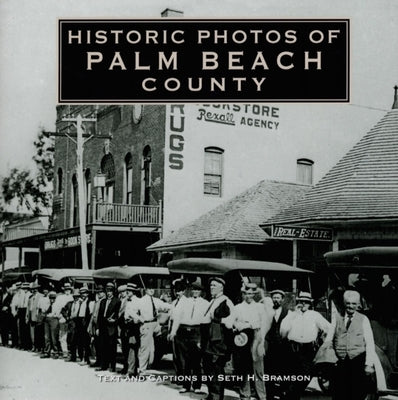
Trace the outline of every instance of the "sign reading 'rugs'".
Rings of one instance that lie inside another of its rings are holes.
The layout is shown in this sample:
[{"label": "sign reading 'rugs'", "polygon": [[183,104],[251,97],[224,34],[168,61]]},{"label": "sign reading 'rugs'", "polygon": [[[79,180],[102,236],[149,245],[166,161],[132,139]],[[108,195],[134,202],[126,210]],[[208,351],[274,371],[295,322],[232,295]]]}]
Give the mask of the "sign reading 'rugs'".
[{"label": "sign reading 'rugs'", "polygon": [[304,227],[280,226],[273,225],[272,228],[272,238],[283,239],[311,240],[314,241],[333,241],[333,230],[325,228],[321,229]]}]

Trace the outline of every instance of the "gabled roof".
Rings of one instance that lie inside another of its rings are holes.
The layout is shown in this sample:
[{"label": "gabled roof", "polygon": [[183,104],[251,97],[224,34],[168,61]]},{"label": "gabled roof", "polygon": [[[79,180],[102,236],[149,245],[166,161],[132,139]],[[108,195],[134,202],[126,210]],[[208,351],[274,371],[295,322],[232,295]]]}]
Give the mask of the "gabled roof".
[{"label": "gabled roof", "polygon": [[334,221],[377,220],[394,219],[398,218],[398,109],[393,109],[384,116],[375,127],[370,130],[306,195],[295,204],[284,209],[273,217],[264,220],[263,226],[275,224],[306,223],[326,223]]},{"label": "gabled roof", "polygon": [[211,244],[222,242],[227,243],[243,243],[262,244],[269,236],[260,228],[258,224],[299,199],[310,187],[306,185],[264,180],[244,192],[207,213],[168,236],[146,248],[151,251],[156,250],[170,250],[174,248],[190,245]]}]

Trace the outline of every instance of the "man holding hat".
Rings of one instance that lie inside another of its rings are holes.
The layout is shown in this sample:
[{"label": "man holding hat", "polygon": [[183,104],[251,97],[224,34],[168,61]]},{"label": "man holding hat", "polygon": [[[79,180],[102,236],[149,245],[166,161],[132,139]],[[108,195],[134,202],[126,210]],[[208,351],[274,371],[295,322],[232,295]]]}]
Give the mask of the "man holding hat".
[{"label": "man holding hat", "polygon": [[126,304],[124,314],[126,334],[128,342],[128,349],[129,349],[127,361],[127,373],[129,377],[136,376],[138,369],[138,354],[140,335],[140,330],[139,332],[140,325],[143,321],[138,313],[139,299],[136,294],[139,290],[138,286],[133,283],[128,283],[126,287]]},{"label": "man holding hat", "polygon": [[235,306],[232,311],[230,316],[226,320],[226,326],[233,328],[237,335],[235,336],[233,350],[233,354],[235,373],[243,378],[239,392],[241,400],[250,400],[251,394],[251,390],[249,376],[254,374],[255,379],[254,384],[254,390],[259,400],[266,400],[265,386],[263,381],[264,369],[263,361],[264,353],[265,324],[264,323],[266,317],[263,305],[254,301],[254,296],[259,292],[256,283],[245,283],[242,288],[243,301]]},{"label": "man holding hat", "polygon": [[156,285],[154,280],[147,280],[145,291],[145,295],[138,301],[138,310],[143,323],[140,328],[140,345],[138,354],[139,364],[139,373],[144,373],[148,367],[153,362],[155,349],[154,344],[154,335],[159,326],[157,318],[159,311],[167,311],[171,308],[170,304],[166,303],[159,299],[154,297],[155,289]]},{"label": "man holding hat", "polygon": [[88,332],[93,341],[95,352],[95,356],[96,360],[95,363],[90,366],[94,367],[101,367],[101,353],[99,339],[98,320],[100,301],[106,297],[105,289],[104,289],[103,285],[98,285],[96,288],[96,299],[88,328],[87,329]]},{"label": "man holding hat", "polygon": [[[77,321],[81,303],[80,298],[80,290],[75,288],[72,295],[73,301],[67,303],[61,312],[65,320],[68,327],[68,342],[70,346],[70,358],[64,360],[66,361],[75,362],[76,360],[76,354],[78,347],[78,342],[79,338],[77,332],[77,327],[78,323]],[[82,360],[84,356],[79,352],[79,356]]]},{"label": "man holding hat", "polygon": [[[212,375],[216,378],[219,375],[223,375],[226,362],[230,359],[231,349],[232,332],[225,324],[227,317],[229,317],[234,306],[230,299],[223,294],[225,282],[221,277],[214,277],[209,280],[210,286],[210,292],[212,299],[204,315],[202,323],[207,325],[208,331],[204,345],[203,365],[205,375]],[[208,390],[208,400],[223,400],[224,394],[224,384],[216,379],[207,382]]]},{"label": "man holding hat", "polygon": [[94,306],[94,303],[88,299],[89,291],[87,286],[84,286],[79,289],[80,297],[80,307],[78,313],[76,329],[79,340],[78,341],[78,351],[80,355],[81,359],[80,365],[90,365],[90,338],[87,329],[90,321]]},{"label": "man holding hat", "polygon": [[101,300],[98,313],[98,325],[100,346],[101,358],[101,367],[97,368],[97,370],[107,370],[109,366],[110,372],[116,372],[117,333],[117,322],[120,305],[120,300],[114,295],[115,291],[115,285],[109,281],[106,285],[106,298]]},{"label": "man holding hat", "polygon": [[[282,322],[280,329],[282,337],[287,338],[289,346],[289,359],[290,373],[293,375],[311,375],[312,372],[313,362],[318,346],[317,340],[320,334],[326,335],[330,328],[330,323],[319,313],[311,309],[313,302],[311,294],[307,292],[301,292],[296,300],[297,305],[295,311],[290,313]],[[291,381],[288,386],[287,399],[299,399],[309,382],[304,381]]]},{"label": "man holding hat", "polygon": [[[68,345],[67,341],[68,331],[68,325],[66,321],[61,314],[59,322],[59,338],[64,358],[67,358],[68,354]],[[67,303],[73,301],[72,293],[73,289],[72,285],[66,281],[62,287],[63,292],[57,296],[57,305],[61,310],[65,307]]]},{"label": "man holding hat", "polygon": [[31,341],[33,346],[32,350],[37,352],[40,348],[40,343],[38,342],[38,338],[36,334],[37,333],[38,311],[38,307],[39,301],[42,296],[43,295],[37,291],[40,286],[37,282],[31,282],[30,287],[32,293],[28,301],[26,316],[26,323],[29,325]]}]

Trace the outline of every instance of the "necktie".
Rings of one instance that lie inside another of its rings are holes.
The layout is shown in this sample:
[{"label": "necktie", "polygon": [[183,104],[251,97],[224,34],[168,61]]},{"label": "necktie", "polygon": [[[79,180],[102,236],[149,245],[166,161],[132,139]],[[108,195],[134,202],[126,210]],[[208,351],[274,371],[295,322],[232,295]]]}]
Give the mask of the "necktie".
[{"label": "necktie", "polygon": [[191,320],[193,318],[194,314],[195,306],[196,302],[194,301],[193,300],[193,305],[191,313]]},{"label": "necktie", "polygon": [[157,317],[157,313],[153,298],[151,295],[150,297],[152,305],[153,319],[156,319]]},{"label": "necktie", "polygon": [[104,312],[104,316],[106,316],[107,310],[110,303],[110,300],[106,300],[106,303]]},{"label": "necktie", "polygon": [[52,312],[52,303],[50,303],[50,305],[47,311],[47,314],[51,314]]},{"label": "necktie", "polygon": [[346,323],[346,330],[348,330],[351,324],[352,320],[352,315],[349,315]]}]

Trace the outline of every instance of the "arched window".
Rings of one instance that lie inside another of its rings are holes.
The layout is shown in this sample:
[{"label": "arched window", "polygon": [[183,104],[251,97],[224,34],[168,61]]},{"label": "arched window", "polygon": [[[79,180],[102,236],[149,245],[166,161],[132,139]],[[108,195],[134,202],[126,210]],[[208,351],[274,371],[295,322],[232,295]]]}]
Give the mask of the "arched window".
[{"label": "arched window", "polygon": [[309,159],[302,158],[297,160],[297,168],[296,177],[297,183],[305,184],[308,185],[312,185],[313,183],[313,166],[314,162],[313,161]]},{"label": "arched window", "polygon": [[149,145],[146,145],[143,151],[142,172],[142,183],[141,198],[141,202],[145,205],[150,205],[151,189],[151,164],[152,160],[151,155],[151,149]]},{"label": "arched window", "polygon": [[78,184],[77,179],[75,173],[72,178],[71,202],[71,226],[73,227],[78,225]]},{"label": "arched window", "polygon": [[131,153],[127,153],[125,157],[125,169],[124,186],[124,190],[125,196],[124,197],[126,204],[132,204],[132,194],[133,180],[132,157]]},{"label": "arched window", "polygon": [[57,173],[57,186],[56,193],[58,194],[62,194],[63,190],[63,173],[62,168],[58,168]]},{"label": "arched window", "polygon": [[113,157],[111,153],[108,153],[102,158],[101,163],[101,173],[105,174],[105,180],[106,185],[103,196],[104,202],[113,203],[113,197],[115,182],[115,165]]},{"label": "arched window", "polygon": [[206,147],[204,150],[204,194],[213,196],[222,197],[222,188],[223,160],[223,156],[224,150],[220,148],[216,147]]},{"label": "arched window", "polygon": [[85,171],[84,177],[85,183],[85,189],[86,209],[86,219],[87,223],[89,221],[89,217],[91,210],[90,206],[91,204],[91,194],[92,196],[91,190],[92,186],[91,181],[91,173],[89,168],[88,167]]}]

